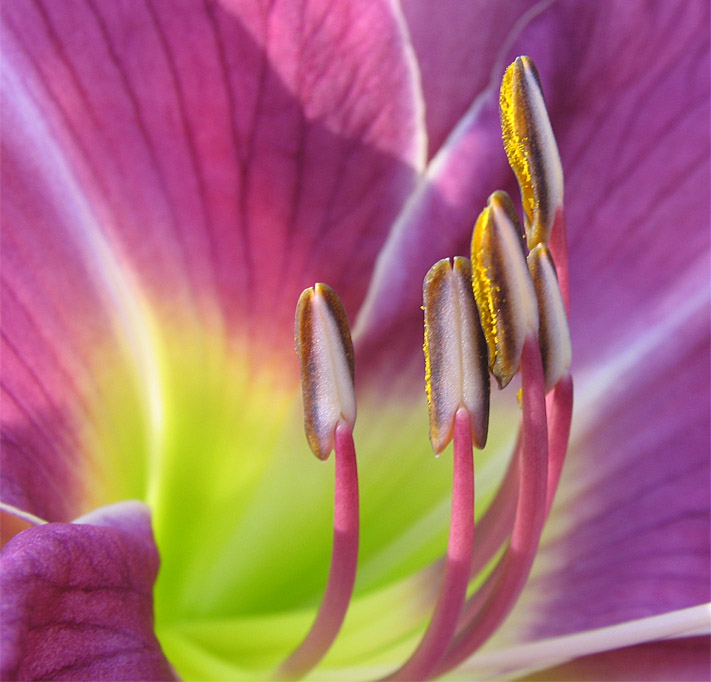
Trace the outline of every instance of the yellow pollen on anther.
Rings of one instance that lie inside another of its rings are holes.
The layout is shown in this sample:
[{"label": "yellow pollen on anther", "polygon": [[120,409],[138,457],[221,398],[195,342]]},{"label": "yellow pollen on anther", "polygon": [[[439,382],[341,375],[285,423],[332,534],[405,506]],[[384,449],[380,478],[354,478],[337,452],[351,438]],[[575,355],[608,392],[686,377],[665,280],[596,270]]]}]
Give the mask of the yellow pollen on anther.
[{"label": "yellow pollen on anther", "polygon": [[489,365],[491,373],[496,377],[500,387],[505,387],[518,370],[524,338],[530,333],[537,333],[538,323],[535,295],[526,263],[520,224],[510,199],[504,192],[495,192],[489,198],[487,206],[478,217],[474,230],[471,253],[472,267],[472,287],[489,353]]},{"label": "yellow pollen on anther", "polygon": [[520,100],[519,85],[515,81],[517,62],[513,62],[505,71],[500,92],[500,108],[503,143],[510,164],[519,181],[524,209],[527,220],[531,220],[535,210],[535,199],[533,194],[531,169],[527,159],[527,149],[530,143],[525,112],[525,108],[521,106]]},{"label": "yellow pollen on anther", "polygon": [[489,363],[493,368],[496,358],[498,343],[498,314],[497,307],[501,290],[499,286],[495,284],[482,256],[486,248],[483,241],[490,228],[491,211],[488,206],[482,212],[477,220],[474,230],[472,246],[472,265],[473,273],[472,284],[475,298],[479,306],[479,313],[482,327],[489,351]]},{"label": "yellow pollen on anther", "polygon": [[499,100],[502,134],[506,154],[519,183],[525,220],[524,222],[529,249],[548,242],[556,213],[563,205],[563,175],[557,146],[548,115],[538,74],[535,66],[529,57],[521,56],[508,66],[503,77]]},{"label": "yellow pollen on anther", "polygon": [[458,410],[465,409],[469,415],[473,441],[477,447],[484,447],[487,434],[490,384],[487,347],[472,289],[472,268],[469,259],[455,257],[452,261],[443,258],[430,268],[423,282],[425,337],[424,345],[426,390],[430,423],[430,438],[435,454],[441,453],[453,437],[455,418]]}]

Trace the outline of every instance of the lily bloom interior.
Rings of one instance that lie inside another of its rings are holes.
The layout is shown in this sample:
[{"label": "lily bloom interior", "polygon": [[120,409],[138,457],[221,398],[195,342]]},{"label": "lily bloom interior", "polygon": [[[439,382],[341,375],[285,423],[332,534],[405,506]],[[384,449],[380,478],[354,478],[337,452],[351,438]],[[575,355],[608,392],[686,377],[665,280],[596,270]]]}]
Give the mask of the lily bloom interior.
[{"label": "lily bloom interior", "polygon": [[2,404],[0,666],[2,679],[395,679],[708,679],[711,624],[709,426],[709,5],[691,0],[436,2],[425,0],[322,0],[129,2],[20,0],[2,5]]}]

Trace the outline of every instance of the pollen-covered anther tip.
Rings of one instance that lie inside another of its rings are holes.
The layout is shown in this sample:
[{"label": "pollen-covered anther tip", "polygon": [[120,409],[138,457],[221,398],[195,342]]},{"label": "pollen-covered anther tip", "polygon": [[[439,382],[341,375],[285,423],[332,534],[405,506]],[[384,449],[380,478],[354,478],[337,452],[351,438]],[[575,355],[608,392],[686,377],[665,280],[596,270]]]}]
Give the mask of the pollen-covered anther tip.
[{"label": "pollen-covered anther tip", "polygon": [[489,352],[489,366],[500,387],[504,388],[518,371],[524,343],[529,334],[538,334],[538,313],[535,292],[527,266],[522,234],[519,222],[510,199],[505,192],[496,192],[489,197],[487,206],[478,217],[472,239],[471,254],[473,290]]},{"label": "pollen-covered anther tip", "polygon": [[572,359],[572,349],[567,317],[559,286],[553,261],[546,246],[541,244],[532,249],[528,256],[528,266],[536,293],[539,312],[539,341],[545,377],[546,391],[551,390],[560,379],[568,373]]},{"label": "pollen-covered anther tip", "polygon": [[440,260],[428,271],[423,284],[423,294],[425,326],[425,339],[426,385],[430,423],[430,439],[435,453],[440,454],[452,439],[456,414],[459,408],[466,409],[470,417],[473,444],[482,449],[486,442],[488,428],[490,387],[487,348],[471,287],[472,266],[468,259],[456,257],[451,264],[449,259]]},{"label": "pollen-covered anther tip", "polygon": [[543,96],[539,75],[533,62],[529,57],[520,56],[505,71],[500,92],[500,111],[503,140],[507,156],[519,183],[525,215],[525,225],[529,249],[549,240],[556,214],[563,207],[563,172],[558,150]]},{"label": "pollen-covered anther tip", "polygon": [[354,356],[349,326],[343,305],[335,292],[325,284],[318,283],[302,292],[297,305],[295,327],[295,343],[300,362],[305,431],[309,445],[318,458],[326,459],[334,448],[336,426],[342,421],[352,429],[356,419],[356,406],[354,390]]}]

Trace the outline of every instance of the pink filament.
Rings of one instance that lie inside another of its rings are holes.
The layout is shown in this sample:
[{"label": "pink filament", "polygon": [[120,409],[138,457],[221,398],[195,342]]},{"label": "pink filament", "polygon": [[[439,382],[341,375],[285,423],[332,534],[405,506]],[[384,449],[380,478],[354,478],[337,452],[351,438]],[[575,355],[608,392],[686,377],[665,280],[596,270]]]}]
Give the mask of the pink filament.
[{"label": "pink filament", "polygon": [[573,383],[571,375],[567,374],[558,381],[552,390],[546,397],[548,420],[549,456],[546,510],[546,517],[552,505],[560,477],[568,446],[572,418],[573,404]]},{"label": "pink filament", "polygon": [[[471,571],[472,576],[476,576],[493,557],[508,537],[514,521],[517,496],[518,467],[520,443],[519,435],[511,461],[494,499],[477,526],[477,543],[474,549]],[[565,374],[546,397],[549,448],[546,517],[549,513],[559,481],[567,450],[571,425],[573,402],[573,383],[571,375]],[[465,612],[471,613],[471,606],[468,602]]]},{"label": "pink filament", "polygon": [[509,465],[494,499],[477,525],[477,542],[474,548],[471,570],[472,577],[476,576],[494,556],[508,538],[514,522],[518,489],[518,470],[521,439],[519,434]]},{"label": "pink filament", "polygon": [[[547,473],[548,443],[544,379],[538,339],[530,335],[524,346],[521,364],[523,397],[522,445],[519,453],[519,490],[514,523],[509,546],[502,560],[485,584],[466,607],[469,618],[434,673],[439,675],[453,668],[472,654],[491,636],[508,614],[515,603],[527,579],[537,551],[545,518],[547,493]],[[483,608],[470,608],[474,604]]]},{"label": "pink filament", "polygon": [[453,481],[449,538],[444,575],[433,617],[417,649],[403,665],[386,679],[391,680],[419,680],[428,678],[444,654],[454,635],[456,625],[464,603],[470,575],[474,533],[474,473],[470,415],[461,407],[455,415]]},{"label": "pink filament", "polygon": [[300,679],[316,666],[331,647],[343,623],[352,594],[356,574],[359,537],[359,502],[356,458],[351,428],[340,422],[335,431],[335,488],[334,511],[334,537],[330,570],[326,591],[317,616],[308,634],[300,645],[279,667],[274,675],[276,679]]},{"label": "pink filament", "polygon": [[556,272],[559,286],[566,311],[569,315],[569,278],[568,255],[566,225],[564,208],[561,205],[556,212],[549,242],[549,249],[556,268]]}]

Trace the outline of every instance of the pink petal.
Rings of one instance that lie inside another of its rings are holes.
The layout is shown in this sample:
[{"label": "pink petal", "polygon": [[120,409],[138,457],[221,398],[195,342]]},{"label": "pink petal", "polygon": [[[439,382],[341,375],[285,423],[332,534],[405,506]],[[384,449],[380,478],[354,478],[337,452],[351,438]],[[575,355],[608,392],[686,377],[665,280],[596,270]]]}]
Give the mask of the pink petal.
[{"label": "pink petal", "polygon": [[2,679],[176,680],[154,634],[152,592],[159,564],[158,554],[153,541],[148,510],[142,504],[129,502],[102,509],[72,524],[47,524],[20,533],[1,551],[0,562],[3,589],[2,616]]},{"label": "pink petal", "polygon": [[177,327],[191,320],[209,333],[252,341],[252,354],[272,362],[277,352],[293,358],[293,309],[300,291],[317,280],[334,285],[350,312],[358,307],[387,229],[413,184],[425,151],[418,91],[398,18],[388,1],[354,0],[333,5],[317,0],[266,5],[258,2],[99,3],[87,0],[58,3],[21,1],[3,4],[3,285],[3,501],[51,520],[69,520],[86,508],[90,433],[106,402],[96,378],[97,351],[116,373],[136,377],[135,393],[124,402],[143,406],[154,365],[144,317],[145,308]]},{"label": "pink petal", "polygon": [[135,4],[128,6],[76,0],[59,8],[53,3],[15,3],[6,9],[8,66],[24,83],[97,216],[96,226],[115,252],[135,267],[144,286],[185,306],[185,300],[218,297],[225,315],[245,329],[244,314],[256,315],[262,325],[258,333],[263,345],[267,321],[290,340],[294,302],[300,291],[318,277],[341,291],[347,308],[353,309],[362,298],[374,257],[397,210],[411,188],[423,149],[414,75],[406,58],[404,40],[389,3],[352,0],[334,6],[317,0],[276,4],[268,8],[258,2]]}]

